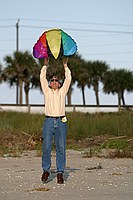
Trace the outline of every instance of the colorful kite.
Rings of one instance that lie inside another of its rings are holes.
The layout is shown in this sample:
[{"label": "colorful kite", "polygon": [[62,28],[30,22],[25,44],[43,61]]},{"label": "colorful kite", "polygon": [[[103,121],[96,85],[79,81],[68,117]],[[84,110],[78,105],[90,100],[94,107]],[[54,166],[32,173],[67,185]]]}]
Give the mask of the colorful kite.
[{"label": "colorful kite", "polygon": [[70,56],[74,55],[76,53],[77,49],[77,45],[75,41],[66,33],[63,30],[59,29],[50,29],[52,30],[45,31],[39,38],[36,44],[34,45],[33,50],[33,54],[35,58],[47,58],[53,55],[55,59],[57,59],[59,55]]}]

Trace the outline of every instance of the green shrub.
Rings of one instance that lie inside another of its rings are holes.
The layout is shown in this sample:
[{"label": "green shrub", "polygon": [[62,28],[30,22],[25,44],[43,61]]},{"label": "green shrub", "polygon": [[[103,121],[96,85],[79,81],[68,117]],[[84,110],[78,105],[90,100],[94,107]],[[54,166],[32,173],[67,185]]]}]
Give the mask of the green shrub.
[{"label": "green shrub", "polygon": [[121,149],[122,150],[128,147],[128,141],[125,139],[113,139],[111,140],[110,140],[106,142],[101,146],[104,148],[115,149],[119,149],[120,150]]}]

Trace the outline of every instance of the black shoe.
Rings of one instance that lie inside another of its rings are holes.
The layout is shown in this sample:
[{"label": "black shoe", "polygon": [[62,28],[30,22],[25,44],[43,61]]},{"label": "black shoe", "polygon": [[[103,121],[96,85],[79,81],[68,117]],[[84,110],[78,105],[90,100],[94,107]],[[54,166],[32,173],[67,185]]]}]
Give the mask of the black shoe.
[{"label": "black shoe", "polygon": [[47,181],[50,174],[48,171],[44,171],[41,178],[42,181],[45,182]]},{"label": "black shoe", "polygon": [[62,173],[58,173],[57,176],[57,183],[59,184],[63,184],[64,183],[63,174]]}]

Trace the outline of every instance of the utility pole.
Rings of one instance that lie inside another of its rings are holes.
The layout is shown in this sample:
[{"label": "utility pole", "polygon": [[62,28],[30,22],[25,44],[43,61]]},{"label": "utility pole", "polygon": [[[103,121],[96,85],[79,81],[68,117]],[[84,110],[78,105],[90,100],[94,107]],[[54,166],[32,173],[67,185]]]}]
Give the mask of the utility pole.
[{"label": "utility pole", "polygon": [[19,18],[16,24],[16,50],[18,53],[19,50]]},{"label": "utility pole", "polygon": [[[19,18],[16,24],[16,52],[20,51],[19,50]],[[19,95],[19,83],[17,78],[16,91],[16,104],[18,104],[18,101],[19,97],[18,99]]]}]

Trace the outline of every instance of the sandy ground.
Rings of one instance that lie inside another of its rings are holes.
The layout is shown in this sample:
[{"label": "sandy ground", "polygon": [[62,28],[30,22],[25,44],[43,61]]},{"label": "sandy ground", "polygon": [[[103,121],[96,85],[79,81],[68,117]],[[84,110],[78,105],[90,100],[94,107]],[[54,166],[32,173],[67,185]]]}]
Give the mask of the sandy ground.
[{"label": "sandy ground", "polygon": [[[120,200],[133,200],[133,159],[118,159],[90,158],[85,158],[82,152],[79,151],[67,150],[67,165],[65,175],[65,183],[60,185],[56,183],[55,153],[52,154],[52,172],[49,179],[48,183],[43,184],[40,179],[42,174],[41,161],[41,157],[36,157],[34,152],[25,152],[20,158],[2,157],[0,159],[0,200],[35,200],[33,199],[42,200],[69,200],[67,199],[74,200],[113,200],[111,199]],[[102,169],[96,169],[100,162]]]}]

